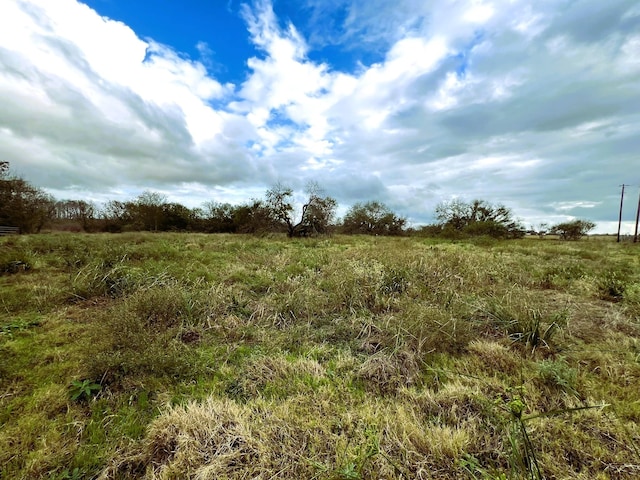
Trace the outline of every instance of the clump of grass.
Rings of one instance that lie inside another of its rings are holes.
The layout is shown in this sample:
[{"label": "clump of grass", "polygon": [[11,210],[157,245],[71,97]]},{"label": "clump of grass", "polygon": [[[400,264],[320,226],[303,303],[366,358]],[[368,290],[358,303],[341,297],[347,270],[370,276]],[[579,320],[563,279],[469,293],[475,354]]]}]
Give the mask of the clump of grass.
[{"label": "clump of grass", "polygon": [[11,242],[6,242],[0,249],[0,275],[9,274],[14,274],[22,272],[27,272],[33,268],[35,258],[33,254],[29,249]]},{"label": "clump of grass", "polygon": [[0,274],[14,274],[31,270],[31,264],[25,261],[21,260],[12,260],[0,264]]},{"label": "clump of grass", "polygon": [[145,376],[177,378],[188,378],[196,375],[200,364],[189,346],[189,342],[184,342],[181,334],[185,332],[185,323],[189,324],[190,316],[192,312],[188,297],[179,289],[168,289],[161,286],[139,290],[131,296],[120,300],[101,315],[95,329],[93,345],[87,352],[88,377],[114,388],[122,388],[142,382]]},{"label": "clump of grass", "polygon": [[120,258],[113,260],[103,260],[81,267],[73,277],[71,284],[73,298],[83,300],[101,296],[106,296],[114,298],[132,292],[137,286],[136,272],[127,263],[127,257],[125,255]]},{"label": "clump of grass", "polygon": [[396,316],[390,326],[397,329],[394,334],[400,342],[406,345],[419,355],[423,356],[432,353],[442,353],[455,354],[463,352],[470,341],[478,334],[477,325],[465,318],[461,318],[460,313],[454,314],[442,309],[428,305],[418,305],[409,306],[400,314]]},{"label": "clump of grass", "polygon": [[514,352],[504,345],[494,340],[480,339],[476,339],[469,344],[468,351],[476,363],[480,363],[482,370],[486,372],[504,376],[511,376],[517,374],[521,365],[521,361]]},{"label": "clump of grass", "polygon": [[588,272],[584,265],[584,262],[571,259],[569,262],[558,263],[546,267],[541,274],[540,285],[542,288],[557,289],[561,290],[569,288],[573,283],[587,276]]},{"label": "clump of grass", "polygon": [[611,301],[621,301],[623,298],[628,285],[628,275],[623,271],[611,269],[606,271],[600,275],[597,282],[597,286],[600,298]]},{"label": "clump of grass", "polygon": [[421,366],[419,360],[413,352],[407,349],[400,349],[402,350],[391,352],[381,351],[369,357],[362,365],[356,373],[356,378],[364,381],[368,389],[383,395],[396,393],[399,388],[416,385],[420,381]]},{"label": "clump of grass", "polygon": [[546,385],[550,387],[559,389],[572,394],[577,395],[576,387],[577,369],[570,367],[565,358],[561,357],[555,360],[545,359],[538,363],[537,367],[540,380]]},{"label": "clump of grass", "polygon": [[554,338],[559,330],[566,325],[568,314],[565,310],[558,311],[550,316],[546,315],[540,308],[529,305],[526,299],[513,300],[515,295],[511,294],[501,300],[493,299],[487,305],[486,312],[497,327],[504,330],[512,342],[524,345],[532,351],[542,347],[549,349],[554,348]]},{"label": "clump of grass", "polygon": [[[163,478],[179,478],[186,472],[193,472],[195,478],[210,479],[226,476],[235,471],[253,471],[260,458],[260,442],[249,428],[249,411],[230,402],[216,402],[211,400],[203,404],[190,404],[185,407],[171,407],[166,414],[158,418],[150,427],[143,453],[146,465],[153,465],[154,475]],[[133,462],[133,471],[144,469]]]},{"label": "clump of grass", "polygon": [[435,472],[447,472],[455,477],[458,473],[458,460],[469,446],[474,433],[473,429],[434,423],[413,408],[407,405],[400,405],[394,409],[391,417],[394,421],[387,423],[382,445],[392,458],[397,460],[393,463],[399,468],[400,478],[445,478]]},{"label": "clump of grass", "polygon": [[235,399],[242,401],[261,396],[268,398],[281,398],[304,391],[312,393],[315,386],[319,385],[325,375],[325,370],[316,360],[305,358],[289,359],[281,356],[269,355],[271,356],[258,355],[247,362],[236,377],[226,389]]},{"label": "clump of grass", "polygon": [[480,418],[486,417],[489,407],[486,398],[488,392],[481,389],[476,385],[464,382],[459,377],[434,386],[430,389],[416,390],[411,389],[403,391],[402,395],[406,397],[407,403],[415,405],[424,417],[440,425],[446,425],[452,427],[461,427],[467,424],[472,425]]}]

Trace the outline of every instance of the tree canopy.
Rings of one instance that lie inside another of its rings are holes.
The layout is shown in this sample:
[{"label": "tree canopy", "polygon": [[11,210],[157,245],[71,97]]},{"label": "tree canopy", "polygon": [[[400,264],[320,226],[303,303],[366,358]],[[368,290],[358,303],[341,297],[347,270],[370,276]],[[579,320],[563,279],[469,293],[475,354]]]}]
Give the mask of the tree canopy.
[{"label": "tree canopy", "polygon": [[494,205],[484,200],[474,200],[470,202],[466,202],[459,199],[455,199],[448,202],[442,202],[436,207],[435,212],[439,227],[445,236],[467,235],[472,236],[486,235],[497,238],[520,238],[524,236],[525,230],[522,224],[514,218],[511,210],[503,205]]},{"label": "tree canopy", "polygon": [[393,212],[384,204],[376,201],[371,201],[364,203],[356,203],[349,209],[344,218],[342,224],[342,229],[343,233],[358,234],[383,235],[398,235],[402,233],[406,223],[406,219],[397,215]]},{"label": "tree canopy", "polygon": [[562,240],[577,240],[586,235],[595,227],[595,223],[588,220],[581,219],[577,219],[572,221],[557,224],[551,227],[549,231],[552,234],[559,235]]},{"label": "tree canopy", "polygon": [[[0,162],[0,225],[19,227],[23,233],[39,232],[45,225],[58,229],[74,231],[100,231],[115,232],[144,230],[151,231],[198,231],[212,233],[249,233],[282,232],[291,237],[313,236],[330,233],[333,229],[348,234],[393,235],[410,234],[417,231],[406,227],[407,220],[379,201],[356,203],[349,208],[341,222],[336,223],[337,200],[324,194],[316,182],[307,184],[304,195],[296,194],[292,188],[283,184],[276,184],[265,192],[264,198],[237,205],[207,201],[199,208],[189,208],[177,203],[169,202],[165,194],[148,190],[131,200],[110,200],[100,207],[83,200],[56,200],[46,192],[23,179],[10,174],[8,162]],[[421,235],[457,238],[480,236],[509,239],[524,237],[525,229],[509,208],[482,200],[465,201],[456,199],[438,204],[434,212],[438,223],[418,228],[417,233]],[[577,240],[594,228],[596,224],[587,220],[574,220],[552,226],[548,231],[565,240]],[[540,224],[540,236],[547,230],[547,224]]]},{"label": "tree canopy", "polygon": [[39,232],[48,220],[53,216],[55,209],[55,200],[50,195],[21,178],[10,176],[7,162],[3,162],[0,166],[0,225],[13,226],[18,227],[22,233],[30,233]]}]

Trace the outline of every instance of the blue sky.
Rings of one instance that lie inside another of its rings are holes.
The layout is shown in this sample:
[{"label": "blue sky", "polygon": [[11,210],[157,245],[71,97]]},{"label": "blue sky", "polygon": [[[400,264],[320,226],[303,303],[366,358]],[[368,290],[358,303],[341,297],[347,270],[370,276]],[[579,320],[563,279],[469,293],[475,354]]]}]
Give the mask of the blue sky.
[{"label": "blue sky", "polygon": [[[259,54],[248,36],[244,19],[251,4],[237,0],[195,0],[154,2],[150,1],[90,0],[84,2],[99,14],[124,23],[133,29],[138,36],[155,40],[203,63],[211,74],[223,82],[241,83],[248,75],[246,64],[248,58]],[[314,62],[329,64],[332,69],[348,72],[353,72],[366,65],[381,61],[388,46],[385,41],[345,41],[342,27],[349,14],[349,3],[334,1],[307,4],[298,0],[282,0],[271,3],[278,24],[283,28],[292,23],[311,47],[306,54]]]},{"label": "blue sky", "polygon": [[198,0],[170,1],[172,0],[150,1],[93,0],[84,2],[101,15],[120,21],[132,28],[140,38],[149,38],[169,46],[193,59],[203,61],[212,75],[230,82],[240,83],[246,75],[246,59],[256,53],[246,31],[246,26],[240,14],[240,2],[222,0],[216,1]]},{"label": "blue sky", "polygon": [[640,179],[640,8],[634,0],[561,0],[546,2],[530,0],[245,0],[124,1],[120,0],[5,0],[0,7],[0,158],[11,162],[13,170],[60,198],[81,198],[96,201],[131,198],[148,189],[166,194],[170,200],[194,207],[208,201],[239,203],[260,196],[275,182],[284,182],[301,191],[310,179],[319,182],[345,209],[357,201],[380,200],[417,225],[431,222],[434,208],[442,200],[479,198],[509,206],[528,226],[580,217],[597,221],[599,231],[616,231],[620,183],[630,184],[624,213],[626,231],[632,231]]}]

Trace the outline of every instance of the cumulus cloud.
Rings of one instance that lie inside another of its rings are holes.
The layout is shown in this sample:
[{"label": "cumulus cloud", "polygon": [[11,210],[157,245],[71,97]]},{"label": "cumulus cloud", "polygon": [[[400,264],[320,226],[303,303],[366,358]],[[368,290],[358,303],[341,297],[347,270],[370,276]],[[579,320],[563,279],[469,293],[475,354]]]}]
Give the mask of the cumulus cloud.
[{"label": "cumulus cloud", "polygon": [[[125,25],[99,16],[87,6],[70,0],[55,2],[10,2],[0,20],[0,95],[3,107],[0,116],[1,154],[34,183],[60,190],[87,187],[97,190],[127,186],[133,188],[204,180],[212,184],[238,181],[256,173],[251,159],[241,147],[242,141],[251,136],[251,127],[244,118],[211,108],[211,102],[225,99],[233,90],[233,85],[224,85],[208,76],[203,64],[185,59],[168,47],[140,39]],[[246,170],[243,174],[230,167],[232,161]]]},{"label": "cumulus cloud", "polygon": [[[640,103],[640,13],[634,1],[604,2],[593,0],[547,2],[492,0],[457,0],[452,2],[335,0],[307,0],[303,8],[310,14],[302,25],[277,16],[269,0],[257,0],[241,9],[248,35],[257,52],[248,59],[245,80],[236,86],[214,77],[206,68],[213,52],[204,40],[197,46],[202,58],[197,61],[151,39],[141,39],[127,25],[105,18],[77,0],[16,0],[3,7],[0,24],[0,154],[23,175],[58,195],[75,193],[100,198],[154,188],[191,205],[207,199],[229,200],[248,199],[279,179],[301,187],[311,178],[320,181],[341,203],[382,199],[415,224],[429,222],[435,204],[452,197],[481,198],[511,206],[529,224],[585,216],[608,228],[617,214],[618,184],[637,183],[640,119],[636,106]],[[375,53],[376,61],[347,69],[312,59],[314,50],[329,46],[345,52],[360,49]]]}]

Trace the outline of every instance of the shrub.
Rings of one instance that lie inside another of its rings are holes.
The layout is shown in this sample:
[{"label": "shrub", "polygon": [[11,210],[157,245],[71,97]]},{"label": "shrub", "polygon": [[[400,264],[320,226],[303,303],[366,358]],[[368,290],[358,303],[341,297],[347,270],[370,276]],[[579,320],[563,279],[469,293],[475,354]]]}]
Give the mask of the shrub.
[{"label": "shrub", "polygon": [[573,220],[573,221],[561,223],[551,226],[550,233],[555,235],[559,235],[562,240],[577,240],[584,236],[595,227],[595,223],[587,220]]}]

